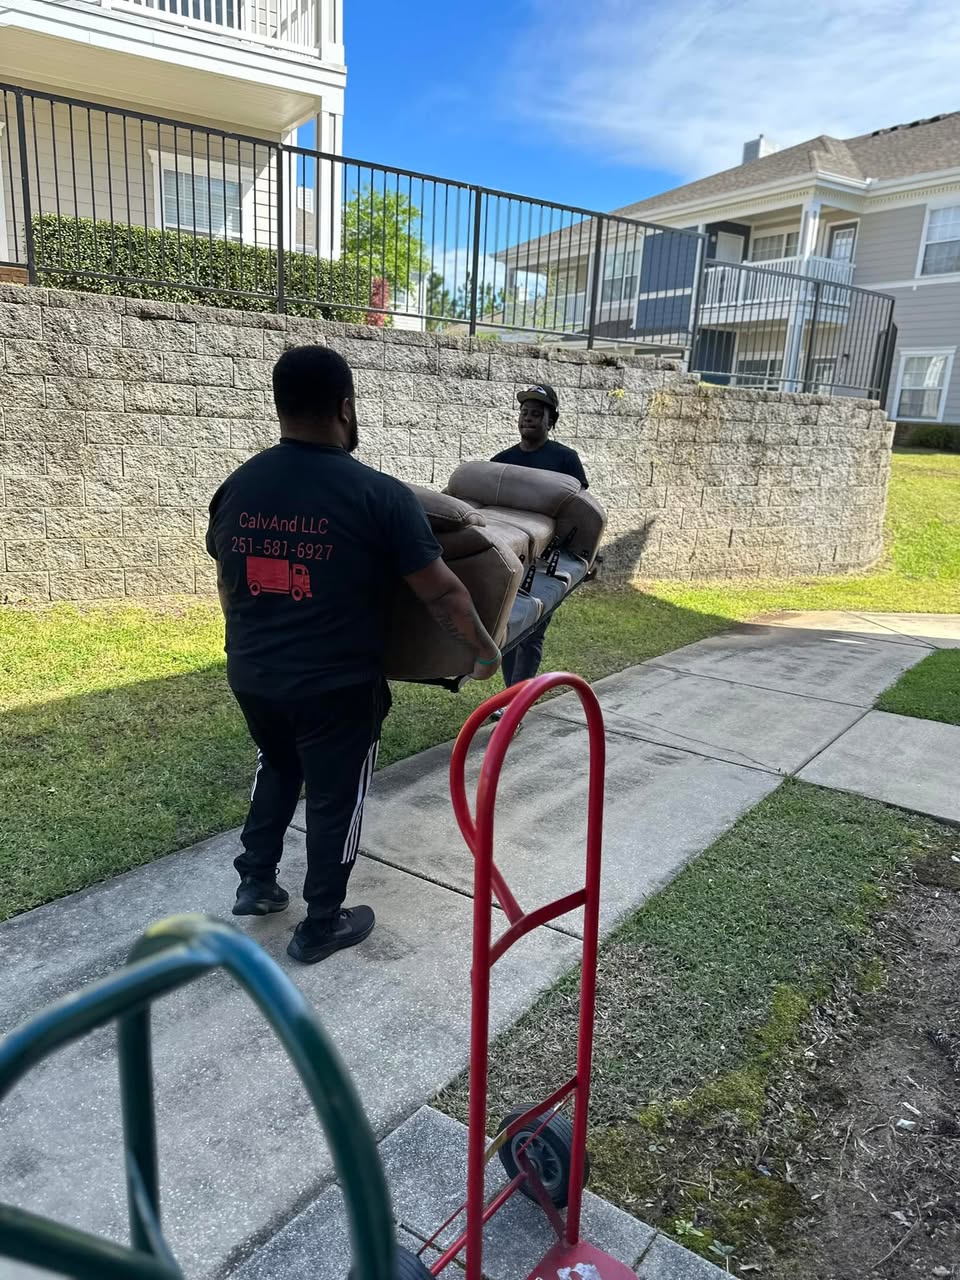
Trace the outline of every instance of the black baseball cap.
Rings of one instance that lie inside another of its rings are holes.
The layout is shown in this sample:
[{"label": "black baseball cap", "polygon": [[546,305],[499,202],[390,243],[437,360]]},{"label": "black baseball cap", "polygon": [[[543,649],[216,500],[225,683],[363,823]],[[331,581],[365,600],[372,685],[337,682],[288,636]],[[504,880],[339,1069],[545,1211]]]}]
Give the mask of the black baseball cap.
[{"label": "black baseball cap", "polygon": [[557,393],[553,387],[541,382],[517,393],[517,400],[521,404],[529,400],[535,401],[545,404],[557,414],[559,413],[559,402]]}]

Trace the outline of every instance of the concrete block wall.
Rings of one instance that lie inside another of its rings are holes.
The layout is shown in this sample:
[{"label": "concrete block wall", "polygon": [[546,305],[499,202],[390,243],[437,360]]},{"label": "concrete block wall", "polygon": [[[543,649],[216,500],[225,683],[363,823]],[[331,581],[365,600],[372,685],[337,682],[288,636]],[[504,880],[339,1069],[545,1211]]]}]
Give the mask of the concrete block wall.
[{"label": "concrete block wall", "polygon": [[406,480],[441,487],[460,460],[487,457],[516,440],[516,390],[535,381],[550,381],[560,392],[562,414],[556,437],[576,447],[609,517],[607,570],[621,578],[823,574],[866,568],[880,555],[892,426],[873,402],[708,387],[670,361],[536,348],[280,316],[0,285],[0,601],[13,602],[211,592],[215,579],[203,546],[208,499],[229,471],[277,437],[269,383],[273,363],[287,345],[322,341],[339,349],[355,370],[364,461]]}]

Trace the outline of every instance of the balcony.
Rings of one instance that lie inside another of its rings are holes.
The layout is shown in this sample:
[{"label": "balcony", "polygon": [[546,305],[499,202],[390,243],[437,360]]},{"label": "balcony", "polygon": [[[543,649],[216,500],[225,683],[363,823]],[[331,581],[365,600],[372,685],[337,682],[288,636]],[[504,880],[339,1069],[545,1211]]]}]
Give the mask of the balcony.
[{"label": "balcony", "polygon": [[777,259],[755,264],[711,262],[706,265],[702,303],[705,315],[714,321],[720,318],[729,323],[785,319],[798,303],[814,303],[818,294],[821,307],[831,311],[842,309],[846,297],[842,288],[818,287],[821,281],[827,285],[847,286],[852,283],[855,267],[851,262],[810,255]]},{"label": "balcony", "polygon": [[278,140],[321,111],[337,118],[342,117],[345,74],[342,39],[342,0],[8,0],[0,5],[0,81],[31,85],[76,99],[94,100],[168,117],[172,114],[229,130]]},{"label": "balcony", "polygon": [[323,44],[319,0],[266,0],[256,4],[249,0],[100,0],[101,7],[153,17],[187,30],[230,38],[266,47],[319,56]]}]

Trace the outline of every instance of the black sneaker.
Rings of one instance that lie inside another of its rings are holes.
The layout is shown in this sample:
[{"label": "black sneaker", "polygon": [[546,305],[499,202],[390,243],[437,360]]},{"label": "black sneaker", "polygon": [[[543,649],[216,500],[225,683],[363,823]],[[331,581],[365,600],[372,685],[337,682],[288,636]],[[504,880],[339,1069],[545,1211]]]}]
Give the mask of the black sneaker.
[{"label": "black sneaker", "polygon": [[358,944],[369,936],[375,926],[375,914],[369,906],[359,906],[352,909],[342,909],[338,917],[330,924],[322,924],[306,918],[299,923],[287,948],[288,955],[305,964],[317,963],[338,951]]},{"label": "black sneaker", "polygon": [[235,903],[232,910],[235,916],[248,915],[261,916],[285,910],[289,904],[289,895],[274,879],[268,880],[247,875],[243,877],[237,891]]},{"label": "black sneaker", "polygon": [[[504,714],[505,708],[500,708],[492,713],[487,719],[486,723],[497,724],[502,720]],[[513,735],[515,739],[522,731],[524,726],[522,721],[518,725]]]}]

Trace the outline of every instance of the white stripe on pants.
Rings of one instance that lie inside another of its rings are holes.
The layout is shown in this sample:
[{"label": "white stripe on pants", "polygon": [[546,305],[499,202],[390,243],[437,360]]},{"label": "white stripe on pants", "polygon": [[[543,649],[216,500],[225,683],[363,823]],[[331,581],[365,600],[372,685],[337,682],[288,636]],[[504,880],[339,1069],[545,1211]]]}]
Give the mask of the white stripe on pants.
[{"label": "white stripe on pants", "polygon": [[263,754],[259,747],[257,750],[257,758],[256,767],[251,789],[250,798],[251,803],[253,802],[255,795],[258,781],[263,768]]},{"label": "white stripe on pants", "polygon": [[354,862],[358,850],[364,804],[376,764],[379,746],[379,738],[371,744],[361,770],[356,802],[348,830],[341,861],[345,865]]}]

